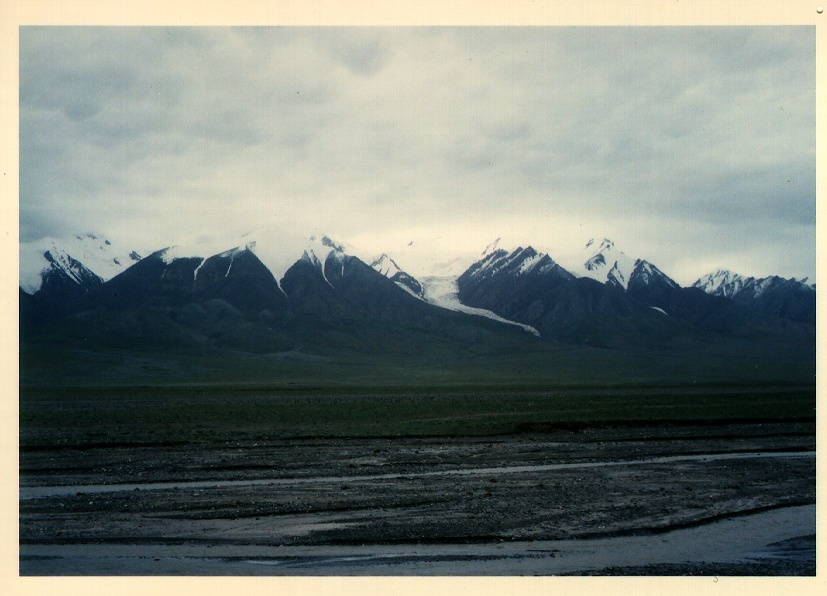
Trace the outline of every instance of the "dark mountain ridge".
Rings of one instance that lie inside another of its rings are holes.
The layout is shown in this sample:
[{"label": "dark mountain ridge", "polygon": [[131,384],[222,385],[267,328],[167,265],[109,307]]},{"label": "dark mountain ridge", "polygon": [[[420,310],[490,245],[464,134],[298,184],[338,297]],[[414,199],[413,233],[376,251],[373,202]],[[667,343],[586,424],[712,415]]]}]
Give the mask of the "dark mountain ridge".
[{"label": "dark mountain ridge", "polygon": [[[258,255],[253,243],[207,256],[179,256],[167,249],[152,253],[106,281],[69,260],[73,275],[48,270],[37,293],[20,292],[21,351],[48,359],[48,353],[96,354],[95,360],[121,353],[120,369],[134,371],[136,362],[164,358],[219,357],[238,366],[241,358],[268,354],[277,370],[293,361],[343,362],[356,357],[362,367],[409,371],[472,370],[513,378],[555,375],[589,366],[589,362],[607,361],[606,372],[626,361],[639,363],[617,369],[619,377],[643,374],[649,363],[664,374],[708,374],[697,367],[712,365],[720,376],[732,362],[734,377],[751,379],[756,366],[799,378],[814,369],[815,334],[813,325],[777,315],[785,306],[764,311],[732,299],[708,294],[698,288],[681,288],[650,262],[638,260],[615,263],[605,282],[573,275],[548,256],[529,246],[509,251],[493,248],[456,280],[460,303],[536,329],[540,339],[514,325],[437,306],[422,299],[422,284],[410,284],[390,257],[369,265],[326,238],[302,254],[278,279]],[[89,374],[102,375],[85,356],[78,356]]]},{"label": "dark mountain ridge", "polygon": [[776,312],[762,312],[745,303],[707,294],[696,288],[682,288],[648,261],[636,260],[633,266],[627,261],[625,269],[631,275],[623,275],[623,262],[607,262],[604,252],[614,249],[614,244],[604,240],[600,251],[584,263],[586,271],[606,268],[605,283],[588,277],[575,277],[555,263],[551,258],[531,248],[519,248],[510,253],[499,248],[470,266],[458,279],[459,297],[464,304],[490,310],[501,316],[536,327],[546,339],[610,347],[632,347],[673,340],[697,332],[708,332],[745,337],[787,332],[809,338],[813,333],[812,328],[782,319]]}]

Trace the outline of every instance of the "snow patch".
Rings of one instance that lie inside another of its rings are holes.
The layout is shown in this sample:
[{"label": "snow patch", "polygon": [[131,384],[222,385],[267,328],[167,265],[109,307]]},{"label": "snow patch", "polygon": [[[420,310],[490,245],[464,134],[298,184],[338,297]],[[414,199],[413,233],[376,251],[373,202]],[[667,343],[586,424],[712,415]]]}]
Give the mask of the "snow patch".
[{"label": "snow patch", "polygon": [[503,323],[517,326],[534,335],[539,337],[540,334],[534,327],[506,319],[488,310],[471,307],[461,303],[458,298],[457,281],[455,277],[436,277],[432,276],[420,280],[423,286],[425,301],[445,309],[488,318]]},{"label": "snow patch", "polygon": [[206,259],[202,259],[198,266],[196,268],[193,273],[193,280],[196,280],[199,272],[200,270],[203,266],[206,261]]},{"label": "snow patch", "polygon": [[534,269],[538,262],[540,262],[545,255],[540,254],[536,254],[528,258],[523,261],[520,266],[519,274],[530,272]]}]

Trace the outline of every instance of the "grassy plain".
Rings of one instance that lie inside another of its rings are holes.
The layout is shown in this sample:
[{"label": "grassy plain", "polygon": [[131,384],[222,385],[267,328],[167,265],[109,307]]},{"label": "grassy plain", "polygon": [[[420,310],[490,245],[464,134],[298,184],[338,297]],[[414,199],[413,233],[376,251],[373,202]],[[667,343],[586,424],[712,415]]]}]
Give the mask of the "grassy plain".
[{"label": "grassy plain", "polygon": [[697,422],[815,420],[815,388],[805,386],[695,385],[648,387],[570,387],[563,389],[459,387],[400,391],[377,387],[338,389],[277,389],[223,386],[30,388],[22,390],[20,405],[20,447],[180,444],[221,441],[336,437],[480,436],[610,425],[643,425]]},{"label": "grassy plain", "polygon": [[481,343],[467,349],[377,353],[331,352],[298,348],[285,352],[262,354],[239,353],[226,350],[87,350],[33,342],[20,344],[20,446],[186,443],[248,439],[261,440],[306,437],[482,436],[567,427],[621,424],[665,424],[682,421],[773,420],[815,420],[815,362],[813,346],[732,340],[689,345],[669,351],[610,350],[530,341],[521,350],[507,351]]}]

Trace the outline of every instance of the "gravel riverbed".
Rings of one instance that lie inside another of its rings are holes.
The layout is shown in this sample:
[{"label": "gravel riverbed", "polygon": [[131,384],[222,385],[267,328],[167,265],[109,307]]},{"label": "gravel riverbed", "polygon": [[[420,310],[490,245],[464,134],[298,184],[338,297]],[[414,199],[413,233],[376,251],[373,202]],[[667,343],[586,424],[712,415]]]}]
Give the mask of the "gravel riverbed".
[{"label": "gravel riverbed", "polygon": [[788,423],[598,427],[492,437],[327,439],[22,450],[20,460],[20,575],[806,575],[815,574],[815,426],[811,423]]}]

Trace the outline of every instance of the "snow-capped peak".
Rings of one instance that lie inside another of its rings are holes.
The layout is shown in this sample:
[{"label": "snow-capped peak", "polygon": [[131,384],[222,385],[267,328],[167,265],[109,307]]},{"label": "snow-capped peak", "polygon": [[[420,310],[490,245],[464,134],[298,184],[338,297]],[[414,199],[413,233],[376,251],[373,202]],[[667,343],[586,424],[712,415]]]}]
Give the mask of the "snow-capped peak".
[{"label": "snow-capped peak", "polygon": [[588,255],[581,268],[576,273],[583,277],[588,277],[603,283],[611,283],[624,289],[628,289],[628,284],[636,265],[637,261],[616,248],[614,242],[604,238],[598,246],[595,239],[589,240],[583,249]]},{"label": "snow-capped peak", "polygon": [[680,285],[665,274],[661,270],[651,263],[645,260],[636,259],[633,276],[643,284],[648,286],[657,281],[661,282],[675,289],[680,288]]},{"label": "snow-capped peak", "polygon": [[384,253],[371,263],[371,267],[386,277],[391,278],[398,274],[402,271],[394,260]]},{"label": "snow-capped peak", "polygon": [[303,252],[303,258],[307,258],[313,264],[323,270],[325,262],[330,254],[344,255],[344,247],[338,244],[325,235],[318,237],[312,234],[308,239],[307,243]]},{"label": "snow-capped peak", "polygon": [[589,240],[583,250],[586,258],[582,265],[573,271],[577,276],[591,278],[603,283],[614,285],[626,291],[633,280],[636,284],[648,286],[654,283],[667,285],[676,289],[680,287],[677,283],[649,261],[630,257],[616,247],[612,240],[604,238],[598,245],[596,239]]},{"label": "snow-capped peak", "polygon": [[108,238],[97,234],[87,233],[64,238],[47,237],[31,242],[21,243],[19,257],[19,286],[28,293],[33,294],[40,289],[44,276],[53,270],[61,270],[70,278],[80,283],[80,269],[78,264],[87,269],[103,281],[107,281],[140,259],[140,255],[134,251],[119,250]]},{"label": "snow-capped peak", "polygon": [[732,298],[742,294],[754,298],[759,298],[768,291],[779,287],[791,285],[806,291],[815,291],[814,285],[806,283],[807,277],[802,280],[788,279],[777,276],[771,276],[763,278],[745,277],[727,270],[720,269],[699,279],[692,285],[712,295]]},{"label": "snow-capped peak", "polygon": [[[486,249],[483,257],[469,268],[462,276],[477,279],[504,274],[519,276],[531,273],[545,274],[553,270],[563,271],[549,255],[536,251],[532,246],[525,247],[518,247],[510,252],[502,248],[498,248],[490,252]],[[493,247],[496,243],[488,246]],[[569,275],[567,272],[562,275]]]},{"label": "snow-capped peak", "polygon": [[401,269],[394,260],[384,253],[380,256],[372,261],[371,266],[377,272],[389,279],[408,292],[418,298],[423,299],[425,289],[420,281]]},{"label": "snow-capped peak", "polygon": [[708,294],[730,298],[741,291],[749,282],[754,282],[754,278],[746,278],[741,275],[728,270],[719,269],[714,272],[706,275],[702,277],[692,284],[692,286],[700,289]]},{"label": "snow-capped peak", "polygon": [[266,228],[261,228],[233,238],[197,238],[192,241],[167,248],[160,255],[163,260],[168,263],[175,259],[193,257],[204,259],[217,255],[222,256],[231,256],[237,252],[247,250],[255,254],[270,271],[279,284],[288,269],[298,261],[305,259],[324,273],[324,263],[331,254],[341,258],[345,255],[346,249],[344,245],[333,240],[329,236],[314,232],[308,236],[289,231]]}]

